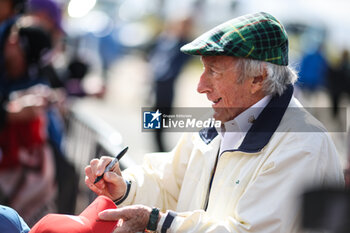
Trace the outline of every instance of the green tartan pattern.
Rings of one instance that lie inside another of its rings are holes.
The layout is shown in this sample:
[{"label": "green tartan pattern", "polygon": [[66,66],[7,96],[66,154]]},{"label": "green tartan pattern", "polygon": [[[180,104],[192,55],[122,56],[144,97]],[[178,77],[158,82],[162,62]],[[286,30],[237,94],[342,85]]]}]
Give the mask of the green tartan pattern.
[{"label": "green tartan pattern", "polygon": [[288,65],[288,37],[284,28],[278,20],[268,13],[260,12],[261,13],[250,14],[235,18],[216,27],[205,33],[190,43],[185,45],[181,49],[182,52],[192,55],[225,55],[237,57],[249,58],[268,62],[280,65]]}]

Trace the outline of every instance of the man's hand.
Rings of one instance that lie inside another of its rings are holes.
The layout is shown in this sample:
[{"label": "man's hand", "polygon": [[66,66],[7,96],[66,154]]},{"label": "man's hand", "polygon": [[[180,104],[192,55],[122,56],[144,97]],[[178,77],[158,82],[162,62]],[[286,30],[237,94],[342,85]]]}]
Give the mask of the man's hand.
[{"label": "man's hand", "polygon": [[86,173],[85,181],[86,185],[94,192],[98,195],[104,195],[110,198],[114,201],[121,198],[125,194],[126,190],[126,184],[123,178],[119,167],[119,163],[116,164],[110,172],[106,172],[101,180],[94,184],[96,177],[102,175],[109,162],[111,162],[113,158],[104,156],[99,159],[95,159],[91,160],[90,165],[85,168],[85,175]]},{"label": "man's hand", "polygon": [[[142,205],[134,205],[115,209],[105,210],[99,213],[99,219],[107,221],[114,221],[120,219],[122,219],[121,223],[118,226],[113,233],[119,233],[121,232],[126,233],[143,232],[147,226],[152,208]],[[162,214],[160,212],[158,219],[159,220]]]}]

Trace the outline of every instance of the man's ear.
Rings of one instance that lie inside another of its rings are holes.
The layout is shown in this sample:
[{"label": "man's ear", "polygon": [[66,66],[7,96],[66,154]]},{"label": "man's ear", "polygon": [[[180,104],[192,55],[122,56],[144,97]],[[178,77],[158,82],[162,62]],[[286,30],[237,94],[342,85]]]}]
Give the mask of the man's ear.
[{"label": "man's ear", "polygon": [[251,81],[251,94],[255,94],[261,91],[262,91],[263,85],[265,80],[267,76],[267,71],[265,67],[264,68],[263,73],[261,75],[253,77]]}]

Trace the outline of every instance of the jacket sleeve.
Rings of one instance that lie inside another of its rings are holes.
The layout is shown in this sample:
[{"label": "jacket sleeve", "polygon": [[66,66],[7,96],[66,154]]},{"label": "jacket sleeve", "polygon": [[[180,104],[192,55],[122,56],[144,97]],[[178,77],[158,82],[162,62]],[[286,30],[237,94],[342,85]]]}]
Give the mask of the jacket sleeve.
[{"label": "jacket sleeve", "polygon": [[121,205],[122,206],[133,204],[146,204],[150,206],[157,206],[163,211],[170,209],[174,210],[175,209],[188,161],[193,147],[192,138],[192,134],[184,134],[179,141],[175,148],[170,153],[154,153],[145,155],[144,161],[142,166],[138,166],[126,169],[123,173],[123,177],[131,182],[130,192],[125,200]]},{"label": "jacket sleeve", "polygon": [[302,136],[298,140],[303,138],[304,142],[297,142],[284,144],[272,149],[270,154],[256,173],[244,191],[238,202],[237,207],[230,216],[219,217],[203,210],[198,210],[187,212],[177,214],[167,232],[235,232],[239,233],[258,232],[264,233],[285,232],[300,232],[298,212],[300,211],[299,200],[301,193],[308,187],[330,184],[338,186],[343,186],[344,182],[334,145],[325,136],[322,141],[305,140]]}]

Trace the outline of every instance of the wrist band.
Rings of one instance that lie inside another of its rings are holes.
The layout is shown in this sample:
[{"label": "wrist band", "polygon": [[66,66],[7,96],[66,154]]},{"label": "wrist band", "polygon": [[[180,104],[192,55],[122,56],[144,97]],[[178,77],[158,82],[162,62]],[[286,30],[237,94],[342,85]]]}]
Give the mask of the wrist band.
[{"label": "wrist band", "polygon": [[169,229],[173,221],[177,214],[175,213],[177,212],[170,211],[169,210],[165,219],[161,229],[161,233],[166,233],[167,229]]},{"label": "wrist band", "polygon": [[146,228],[146,232],[155,232],[157,228],[157,226],[159,215],[159,209],[157,208],[152,208],[152,211],[151,211],[147,227]]},{"label": "wrist band", "polygon": [[120,204],[127,198],[130,191],[131,185],[131,181],[125,180],[127,187],[126,191],[123,197],[120,198],[114,201],[115,204],[118,205]]}]

